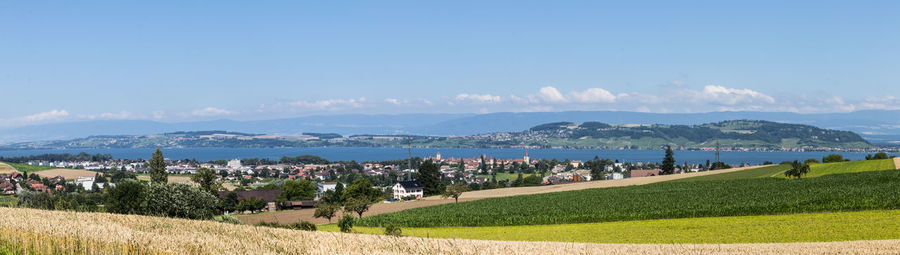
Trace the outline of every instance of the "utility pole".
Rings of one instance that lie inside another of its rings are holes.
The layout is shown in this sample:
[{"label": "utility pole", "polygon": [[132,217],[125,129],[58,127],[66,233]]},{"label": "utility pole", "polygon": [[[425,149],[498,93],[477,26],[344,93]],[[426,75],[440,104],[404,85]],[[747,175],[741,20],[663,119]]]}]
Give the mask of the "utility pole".
[{"label": "utility pole", "polygon": [[[412,170],[412,165],[411,148],[411,139],[409,135],[407,135],[408,149],[408,169]],[[412,179],[411,175],[409,176],[407,181],[412,181]]]},{"label": "utility pole", "polygon": [[718,138],[716,141],[716,152],[715,154],[716,158],[716,162],[720,162],[720,146]]}]

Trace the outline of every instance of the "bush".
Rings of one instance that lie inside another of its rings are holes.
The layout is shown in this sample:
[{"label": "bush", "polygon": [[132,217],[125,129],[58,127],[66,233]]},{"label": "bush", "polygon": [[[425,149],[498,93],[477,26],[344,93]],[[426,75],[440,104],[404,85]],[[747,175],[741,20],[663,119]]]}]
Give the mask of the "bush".
[{"label": "bush", "polygon": [[241,225],[244,223],[241,221],[236,217],[229,215],[223,215],[215,218],[214,217],[214,221],[224,223],[228,223],[232,224]]},{"label": "bush", "polygon": [[338,225],[340,229],[340,231],[346,233],[351,233],[354,222],[354,219],[352,215],[348,214],[344,214],[344,216],[338,221]]},{"label": "bush", "polygon": [[308,221],[300,221],[302,222],[292,223],[290,226],[291,229],[301,230],[308,231],[316,231],[318,227],[314,224]]},{"label": "bush", "polygon": [[145,212],[144,207],[144,202],[146,198],[146,193],[147,187],[143,184],[135,180],[125,179],[120,182],[115,186],[108,189],[106,194],[105,203],[106,210],[111,213],[128,214],[142,214]]},{"label": "bush", "polygon": [[264,209],[267,203],[266,201],[260,198],[252,197],[248,197],[244,199],[243,199],[237,204],[236,209],[239,211],[253,211],[260,210]]},{"label": "bush", "polygon": [[402,231],[400,227],[394,224],[389,223],[385,225],[384,235],[394,236],[402,236]]},{"label": "bush", "polygon": [[838,154],[830,154],[822,158],[822,163],[827,163],[840,162],[844,161],[844,159],[842,155]]}]

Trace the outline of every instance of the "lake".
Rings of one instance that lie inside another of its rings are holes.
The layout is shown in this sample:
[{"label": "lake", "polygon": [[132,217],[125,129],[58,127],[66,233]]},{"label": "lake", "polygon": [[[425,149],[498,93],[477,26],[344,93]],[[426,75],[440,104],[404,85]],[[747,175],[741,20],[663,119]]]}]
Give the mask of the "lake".
[{"label": "lake", "polygon": [[[221,159],[250,158],[266,158],[277,160],[284,156],[314,155],[335,161],[349,160],[364,161],[394,160],[407,158],[407,148],[357,148],[320,147],[316,148],[171,148],[163,149],[164,157],[172,159],[196,159],[202,161]],[[531,159],[589,160],[597,156],[625,162],[660,162],[664,155],[664,150],[591,150],[569,149],[528,149]],[[853,160],[863,159],[867,153],[859,152],[797,152],[785,151],[763,152],[723,151],[720,155],[721,160],[729,164],[760,164],[765,161],[778,162],[789,160],[804,160],[810,158],[820,159],[827,154],[836,153]],[[432,156],[440,152],[444,158],[455,157],[475,157],[481,155],[503,159],[524,157],[525,149],[465,148],[412,148],[412,155],[421,157]],[[0,150],[0,156],[6,157],[34,155],[51,153],[56,154],[67,153],[76,154],[82,152],[93,154],[111,154],[114,158],[131,159],[149,159],[154,149],[144,148],[130,149],[78,149],[56,150]],[[674,151],[677,163],[702,163],[715,160],[715,151]]]}]

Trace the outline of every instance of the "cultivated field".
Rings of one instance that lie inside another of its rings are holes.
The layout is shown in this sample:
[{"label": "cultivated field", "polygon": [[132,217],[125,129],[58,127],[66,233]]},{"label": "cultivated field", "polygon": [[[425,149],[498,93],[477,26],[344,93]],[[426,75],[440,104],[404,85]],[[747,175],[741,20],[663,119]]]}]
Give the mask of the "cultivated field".
[{"label": "cultivated field", "polygon": [[97,213],[83,213],[11,208],[0,208],[0,251],[6,250],[11,252],[31,254],[290,254],[645,254],[824,254],[893,254],[900,249],[900,240],[862,241],[825,243],[755,244],[595,244],[544,242],[524,242],[418,238],[302,231],[179,219]]},{"label": "cultivated field", "polygon": [[11,172],[16,172],[16,169],[9,165],[5,163],[0,162],[0,174],[7,175],[13,173]]},{"label": "cultivated field", "polygon": [[[177,175],[179,176],[168,175],[167,179],[169,183],[176,183],[195,184],[191,181],[189,176],[185,176]],[[137,176],[138,180],[150,181],[151,179],[149,175],[139,175]]]},{"label": "cultivated field", "polygon": [[462,203],[412,209],[400,212],[377,215],[360,219],[358,225],[381,226],[388,223],[409,227],[480,226],[501,226],[577,223],[696,217],[759,215],[818,212],[849,211],[884,209],[900,209],[900,189],[896,188],[900,180],[900,171],[871,171],[791,180],[780,178],[758,178],[714,181],[678,182],[665,182],[639,186],[619,187],[495,198]]},{"label": "cultivated field", "polygon": [[[670,175],[598,181],[545,186],[508,188],[465,192],[460,198],[460,202],[489,198],[568,191],[598,188],[640,185],[701,176],[721,174],[757,168],[758,166],[723,170]],[[318,224],[325,224],[328,220],[313,218],[314,209],[305,209],[301,210],[290,210],[256,215],[238,216],[242,221],[249,224],[254,224],[260,222],[277,222],[283,224],[288,224],[303,221],[308,221]],[[416,201],[375,204],[368,212],[363,214],[364,217],[416,208],[433,206],[442,204],[453,203],[454,199],[445,199],[439,196],[431,196]]]},{"label": "cultivated field", "polygon": [[94,177],[98,172],[84,170],[80,169],[66,169],[62,168],[60,169],[56,169],[46,170],[40,171],[35,173],[40,176],[49,178],[57,176],[61,176],[67,179],[75,179],[81,177]]},{"label": "cultivated field", "polygon": [[[900,224],[894,223],[900,220],[900,210],[878,210],[872,211],[798,214],[778,215],[691,218],[593,223],[489,227],[445,227],[423,228],[402,228],[403,235],[407,236],[441,238],[455,238],[487,240],[534,241],[548,241],[594,243],[750,243],[777,242],[811,242],[867,240],[900,239]],[[355,227],[353,232],[375,234],[382,234],[385,229],[374,227]],[[320,230],[339,231],[335,223],[330,225],[320,226]]]},{"label": "cultivated field", "polygon": [[810,173],[803,177],[817,177],[831,174],[850,173],[870,171],[891,170],[895,170],[896,168],[892,159],[886,159],[882,160],[871,160],[853,161],[818,164],[810,164]]},{"label": "cultivated field", "polygon": [[895,167],[895,169],[900,170],[900,157],[896,157],[898,158],[894,158],[893,160]]}]

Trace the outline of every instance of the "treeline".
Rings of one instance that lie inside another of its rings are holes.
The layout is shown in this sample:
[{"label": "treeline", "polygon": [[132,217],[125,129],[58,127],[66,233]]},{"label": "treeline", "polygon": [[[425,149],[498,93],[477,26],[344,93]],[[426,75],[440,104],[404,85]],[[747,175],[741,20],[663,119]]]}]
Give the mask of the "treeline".
[{"label": "treeline", "polygon": [[46,154],[25,156],[15,157],[0,157],[0,161],[5,162],[13,163],[22,164],[26,163],[30,161],[101,161],[112,160],[113,158],[111,154],[93,154],[93,155],[83,152],[75,155],[67,153],[63,154]]}]

